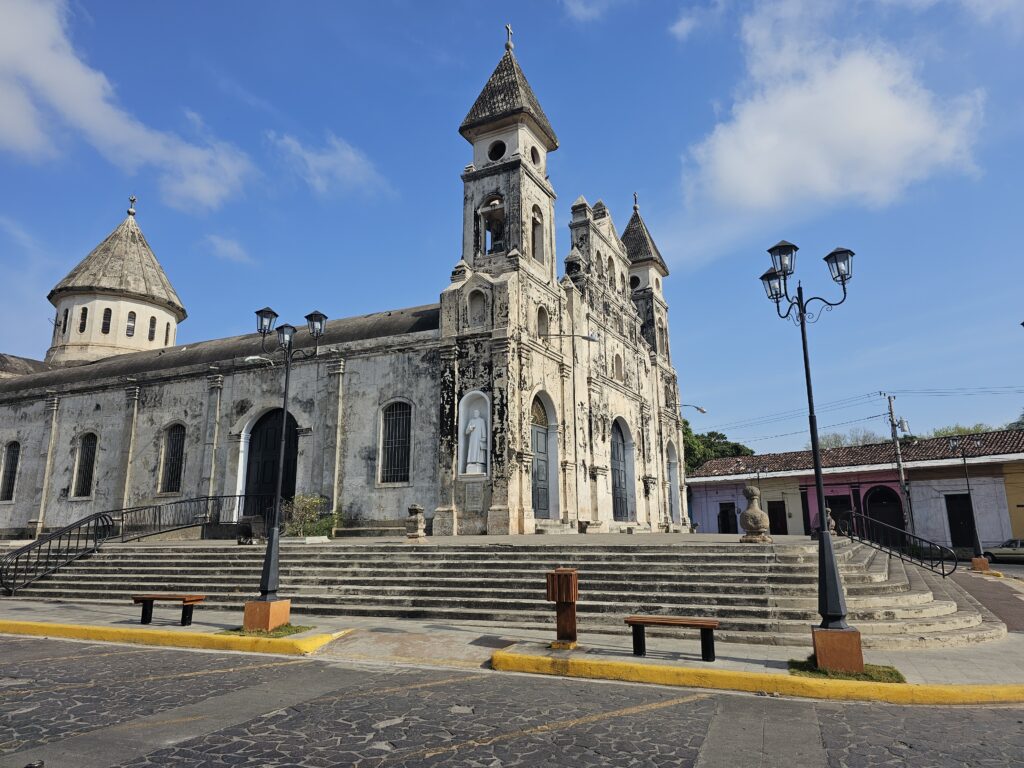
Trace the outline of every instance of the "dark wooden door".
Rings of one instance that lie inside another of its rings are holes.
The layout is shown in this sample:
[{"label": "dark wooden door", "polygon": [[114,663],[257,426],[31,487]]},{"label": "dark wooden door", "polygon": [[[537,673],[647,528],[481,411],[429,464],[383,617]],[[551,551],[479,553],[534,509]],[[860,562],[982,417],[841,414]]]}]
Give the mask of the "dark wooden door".
[{"label": "dark wooden door", "polygon": [[784,535],[788,534],[788,525],[786,511],[786,505],[784,500],[769,500],[767,503],[767,512],[770,522],[770,533],[773,535]]},{"label": "dark wooden door", "polygon": [[533,457],[532,464],[532,503],[535,517],[547,519],[550,515],[548,436],[546,428],[534,424],[531,428]]},{"label": "dark wooden door", "polygon": [[[262,416],[251,430],[247,464],[245,494],[255,498],[253,504],[259,507],[259,511],[266,513],[273,505],[281,440],[281,409],[275,409]],[[287,425],[284,472],[282,484],[282,499],[289,499],[295,496],[297,454],[297,423],[289,413]]]},{"label": "dark wooden door", "polygon": [[975,533],[975,526],[972,512],[971,501],[969,494],[950,494],[945,496],[945,502],[949,526],[952,548],[973,548]]},{"label": "dark wooden door", "polygon": [[720,502],[719,506],[718,523],[719,533],[738,533],[738,525],[735,502]]},{"label": "dark wooden door", "polygon": [[611,470],[613,505],[613,518],[617,521],[629,521],[628,501],[626,481],[626,450],[624,436],[618,424],[613,422],[611,437]]}]

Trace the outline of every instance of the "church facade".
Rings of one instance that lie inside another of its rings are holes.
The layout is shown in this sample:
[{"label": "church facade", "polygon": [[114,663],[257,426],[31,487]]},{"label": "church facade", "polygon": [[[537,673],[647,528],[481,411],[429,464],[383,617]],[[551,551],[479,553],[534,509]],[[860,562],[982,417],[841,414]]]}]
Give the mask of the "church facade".
[{"label": "church facade", "polygon": [[[637,207],[620,235],[605,204],[578,198],[571,208],[571,248],[559,273],[554,225],[555,192],[545,168],[557,138],[509,45],[459,130],[473,150],[465,169],[462,252],[435,304],[329,321],[318,341],[301,329],[294,343],[312,355],[294,360],[285,441],[285,494],[320,494],[349,526],[395,525],[413,504],[423,506],[435,535],[687,529],[678,380],[670,358],[668,311],[662,285],[669,272]],[[272,494],[281,435],[282,369],[268,363],[258,334],[176,346],[177,327],[186,311],[137,224],[133,200],[126,219],[49,294],[56,311],[53,343],[43,362],[0,354],[0,533],[11,536],[58,528],[92,513],[205,496],[239,497]]]}]

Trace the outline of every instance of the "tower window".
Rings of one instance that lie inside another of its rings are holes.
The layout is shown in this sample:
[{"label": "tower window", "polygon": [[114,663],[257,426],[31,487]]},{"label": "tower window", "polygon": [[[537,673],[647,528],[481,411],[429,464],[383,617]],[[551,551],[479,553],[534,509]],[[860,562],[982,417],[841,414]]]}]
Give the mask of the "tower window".
[{"label": "tower window", "polygon": [[102,318],[101,331],[104,334],[109,334],[112,316],[112,312],[111,308],[105,308],[103,314]]},{"label": "tower window", "polygon": [[381,451],[381,483],[408,482],[410,473],[411,438],[411,405],[403,400],[389,404],[382,410]]},{"label": "tower window", "polygon": [[170,324],[169,322],[165,324],[164,346],[169,346],[170,336]]},{"label": "tower window", "polygon": [[155,340],[157,321],[155,317],[151,316],[149,324],[148,336],[148,340],[151,342]]},{"label": "tower window", "polygon": [[530,155],[532,161],[534,165],[539,166],[541,161],[540,154],[536,147],[531,147]]},{"label": "tower window", "polygon": [[80,438],[78,450],[77,465],[75,476],[74,496],[79,498],[88,497],[92,494],[94,471],[97,449],[97,436],[93,433],[87,433]]},{"label": "tower window", "polygon": [[482,291],[475,290],[470,293],[468,301],[468,324],[472,327],[484,325],[486,321],[486,299]]},{"label": "tower window", "polygon": [[616,380],[621,381],[623,380],[623,362],[620,355],[616,354],[614,358],[613,369],[613,376]]},{"label": "tower window", "polygon": [[88,309],[87,307],[82,307],[81,309],[79,325],[78,330],[79,333],[84,333],[87,327]]},{"label": "tower window", "polygon": [[2,465],[2,474],[0,474],[0,501],[12,501],[14,497],[14,492],[17,470],[20,457],[20,443],[13,441],[6,446],[3,456]]},{"label": "tower window", "polygon": [[66,335],[69,329],[69,309],[65,307],[63,315],[62,328],[61,327],[62,334]]},{"label": "tower window", "polygon": [[630,286],[632,290],[636,290],[639,286],[641,281],[639,277],[634,275],[630,277]]},{"label": "tower window", "polygon": [[495,195],[480,210],[484,239],[484,252],[488,254],[499,253],[506,251],[505,236],[505,211],[502,198]]},{"label": "tower window", "polygon": [[171,425],[166,431],[165,436],[163,462],[160,491],[164,493],[176,493],[181,491],[181,483],[183,471],[184,449],[186,431],[184,426],[180,424]]},{"label": "tower window", "polygon": [[506,150],[506,146],[504,142],[500,140],[498,140],[491,143],[488,149],[488,158],[492,161],[497,161],[504,157]]},{"label": "tower window", "polygon": [[537,315],[537,332],[542,341],[546,342],[549,331],[549,325],[548,314],[545,308],[542,306],[538,308]]},{"label": "tower window", "polygon": [[126,332],[126,337],[133,337],[135,332],[136,320],[136,314],[133,310],[133,312],[129,312],[127,317]]},{"label": "tower window", "polygon": [[539,207],[534,206],[532,210],[531,247],[531,251],[536,261],[544,262],[544,251],[543,218]]}]

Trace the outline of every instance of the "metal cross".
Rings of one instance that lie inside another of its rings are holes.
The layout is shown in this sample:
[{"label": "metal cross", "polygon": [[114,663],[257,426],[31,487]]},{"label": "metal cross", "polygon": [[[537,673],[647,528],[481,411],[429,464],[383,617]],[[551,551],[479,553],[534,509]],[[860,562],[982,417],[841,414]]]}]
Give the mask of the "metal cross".
[{"label": "metal cross", "polygon": [[128,213],[134,215],[135,211],[135,203],[137,199],[134,195],[129,196],[130,206]]},{"label": "metal cross", "polygon": [[506,24],[505,27],[507,32],[507,36],[506,47],[510,49],[513,47],[512,38],[513,32],[511,24]]},{"label": "metal cross", "polygon": [[634,208],[638,208],[638,195],[635,191],[633,194],[634,200]]}]

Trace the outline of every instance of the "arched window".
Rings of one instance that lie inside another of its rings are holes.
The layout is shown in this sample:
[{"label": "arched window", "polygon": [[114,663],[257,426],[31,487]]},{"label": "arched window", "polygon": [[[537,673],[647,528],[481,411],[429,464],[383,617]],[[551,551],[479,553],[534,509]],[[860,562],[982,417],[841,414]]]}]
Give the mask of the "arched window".
[{"label": "arched window", "polygon": [[5,448],[2,460],[2,474],[0,474],[0,501],[13,501],[14,495],[15,483],[20,456],[20,444],[15,441],[11,441]]},{"label": "arched window", "polygon": [[69,329],[69,309],[65,307],[63,315],[62,330],[62,334],[66,335]]},{"label": "arched window", "polygon": [[165,434],[160,491],[164,493],[177,493],[181,491],[181,486],[183,470],[185,437],[186,431],[184,425],[176,424],[165,429]]},{"label": "arched window", "polygon": [[104,334],[109,334],[112,316],[112,312],[111,308],[105,308],[103,314],[102,318],[101,331]]},{"label": "arched window", "polygon": [[152,342],[155,340],[156,332],[157,321],[155,317],[151,316],[149,324],[148,337],[148,341]]},{"label": "arched window", "polygon": [[74,489],[74,497],[88,497],[92,495],[92,490],[97,449],[97,436],[93,433],[85,433],[79,440]]},{"label": "arched window", "polygon": [[657,331],[658,347],[658,352],[668,355],[668,350],[667,335],[664,323],[659,319]]},{"label": "arched window", "polygon": [[531,245],[531,251],[534,258],[538,261],[543,262],[545,257],[544,252],[543,219],[542,214],[538,206],[534,206],[532,210]]},{"label": "arched window", "polygon": [[403,401],[398,401],[385,406],[382,412],[380,463],[381,468],[380,479],[381,483],[393,483],[408,482],[410,475],[411,435],[411,405]]},{"label": "arched window", "polygon": [[479,211],[483,230],[484,254],[500,253],[506,251],[505,238],[505,211],[503,201],[500,196],[492,196]]},{"label": "arched window", "polygon": [[545,308],[542,306],[538,308],[537,315],[537,332],[542,341],[547,341],[547,336],[549,332],[549,325],[548,314]]},{"label": "arched window", "polygon": [[170,338],[170,324],[169,322],[165,324],[164,346],[169,346]]},{"label": "arched window", "polygon": [[475,290],[470,293],[468,300],[468,321],[470,326],[480,326],[485,324],[486,320],[486,299],[482,291]]},{"label": "arched window", "polygon": [[136,313],[133,311],[128,313],[127,319],[126,330],[126,337],[133,337],[135,332],[136,320]]},{"label": "arched window", "polygon": [[614,358],[613,369],[613,376],[616,380],[621,381],[623,380],[623,364],[622,357],[617,353]]},{"label": "arched window", "polygon": [[78,330],[79,333],[84,333],[87,327],[88,309],[87,307],[82,307],[81,309],[79,325]]}]

